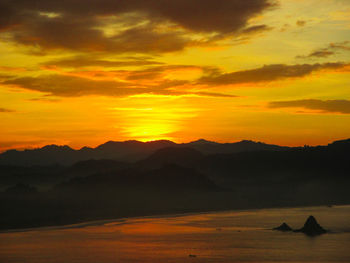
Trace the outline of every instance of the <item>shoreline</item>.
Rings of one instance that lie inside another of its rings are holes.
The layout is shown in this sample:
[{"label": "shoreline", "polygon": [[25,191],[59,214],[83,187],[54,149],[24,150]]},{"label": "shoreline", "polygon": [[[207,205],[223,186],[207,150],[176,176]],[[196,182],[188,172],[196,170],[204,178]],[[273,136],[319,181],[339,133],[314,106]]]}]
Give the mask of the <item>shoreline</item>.
[{"label": "shoreline", "polygon": [[[158,218],[167,218],[187,216],[204,214],[217,213],[239,212],[250,211],[259,211],[264,210],[283,209],[303,208],[322,207],[329,207],[329,205],[308,205],[306,206],[291,206],[271,207],[249,208],[229,209],[219,210],[203,211],[199,211],[176,213],[170,213],[147,215],[118,217],[109,219],[103,219],[91,220],[69,224],[57,225],[47,226],[43,226],[24,228],[20,228],[8,229],[0,230],[0,234],[13,233],[27,232],[34,231],[57,230],[74,229],[78,228],[82,228],[90,226],[97,226],[115,222],[123,222],[127,220],[147,219]],[[346,204],[335,204],[330,207],[350,206],[350,202]]]}]

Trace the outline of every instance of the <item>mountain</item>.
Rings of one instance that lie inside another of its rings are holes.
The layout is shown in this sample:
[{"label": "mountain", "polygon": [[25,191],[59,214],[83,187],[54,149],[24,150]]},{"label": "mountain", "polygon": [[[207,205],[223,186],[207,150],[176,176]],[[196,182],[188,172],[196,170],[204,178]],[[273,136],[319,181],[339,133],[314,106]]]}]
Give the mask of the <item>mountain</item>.
[{"label": "mountain", "polygon": [[97,160],[93,159],[88,160],[80,161],[65,169],[64,173],[70,176],[70,177],[75,176],[83,176],[90,175],[95,173],[112,171],[125,169],[129,167],[130,166],[128,163],[122,162],[116,160],[102,159]]},{"label": "mountain", "polygon": [[[14,159],[18,153],[18,165],[0,165],[0,209],[3,213],[0,219],[0,229],[18,228],[49,225],[65,224],[100,219],[168,213],[176,213],[230,209],[264,208],[269,207],[350,204],[350,168],[350,140],[336,141],[325,146],[284,148],[246,141],[230,145],[230,153],[221,153],[227,145],[201,140],[187,144],[177,144],[167,141],[144,143],[135,141],[121,142],[109,142],[98,147],[74,150],[66,146],[47,146],[40,149],[23,151],[9,151],[1,155],[0,159],[11,155]],[[40,161],[39,156],[46,162],[63,162],[68,163],[78,159],[84,159],[71,165],[33,166],[31,162]],[[135,162],[122,162],[120,158],[132,158]],[[115,157],[111,159],[101,159],[110,156]],[[21,162],[30,166],[20,166]]]},{"label": "mountain", "polygon": [[84,147],[78,150],[75,150],[67,146],[48,145],[41,148],[21,151],[15,150],[10,150],[0,154],[0,165],[32,166],[33,165],[46,165],[59,164],[68,166],[80,161],[92,159],[112,159],[122,161],[136,161],[146,157],[161,148],[177,145],[171,141],[161,140],[159,141],[144,142],[134,141],[116,142],[110,141],[98,146],[95,148]]},{"label": "mountain", "polygon": [[198,169],[202,172],[215,177],[237,182],[271,183],[279,181],[286,180],[290,177],[303,181],[331,177],[335,180],[339,176],[349,178],[350,148],[350,140],[344,140],[335,142],[325,146],[294,148],[284,151],[258,151],[244,152],[229,154],[217,154],[205,156],[198,165]]},{"label": "mountain", "polygon": [[341,140],[335,141],[329,144],[328,143],[328,148],[333,150],[337,150],[349,148],[350,146],[350,139],[345,139],[347,140]]},{"label": "mountain", "polygon": [[231,143],[220,143],[209,141],[202,139],[186,144],[187,147],[193,148],[205,154],[232,153],[244,152],[257,151],[282,151],[291,149],[291,147],[279,146],[277,145],[267,144],[260,142],[256,142],[249,140],[243,140],[239,142]]},{"label": "mountain", "polygon": [[15,150],[8,150],[0,155],[0,165],[32,166],[33,165],[50,165],[57,164],[69,166],[79,161],[94,159],[98,160],[103,159],[117,160],[125,162],[134,162],[146,158],[158,150],[167,147],[178,147],[191,148],[205,154],[233,153],[253,151],[284,151],[291,148],[244,140],[236,143],[220,143],[212,142],[201,139],[193,142],[178,144],[167,140],[163,140],[147,142],[142,142],[133,140],[121,142],[109,141],[94,148],[84,147],[76,151],[68,146],[47,145],[41,148],[21,151]]},{"label": "mountain", "polygon": [[140,189],[150,191],[164,191],[162,190],[180,192],[186,190],[198,190],[202,191],[213,190],[220,190],[220,188],[212,181],[192,168],[186,168],[173,164],[168,164],[159,168],[147,170],[133,169],[133,168],[116,171],[104,172],[85,177],[76,177],[68,181],[60,184],[55,187],[55,190],[68,190],[76,192],[84,191],[88,189],[93,192],[102,188],[104,192],[109,189],[124,191],[128,189],[131,191],[140,191]]},{"label": "mountain", "polygon": [[148,157],[138,162],[137,165],[139,168],[146,169],[152,169],[159,168],[165,165],[170,164],[174,164],[185,167],[195,167],[196,165],[205,155],[199,151],[188,147],[167,147],[158,150],[154,153]]},{"label": "mountain", "polygon": [[62,164],[73,163],[77,161],[77,151],[67,146],[48,145],[41,148],[21,151],[15,150],[10,150],[0,154],[0,165],[11,165],[22,166],[43,165]]}]

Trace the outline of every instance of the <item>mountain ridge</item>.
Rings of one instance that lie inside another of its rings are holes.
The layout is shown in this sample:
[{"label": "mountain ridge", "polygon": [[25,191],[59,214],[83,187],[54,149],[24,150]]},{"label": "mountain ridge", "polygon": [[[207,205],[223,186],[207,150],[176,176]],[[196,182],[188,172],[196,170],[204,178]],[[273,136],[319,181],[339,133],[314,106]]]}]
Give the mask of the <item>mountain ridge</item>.
[{"label": "mountain ridge", "polygon": [[[0,165],[20,165],[24,166],[39,165],[52,165],[56,164],[65,165],[71,165],[77,162],[92,159],[109,159],[127,162],[135,162],[146,158],[158,150],[169,147],[191,148],[205,155],[210,154],[231,154],[243,152],[266,151],[284,151],[292,149],[301,149],[306,147],[296,147],[282,146],[249,140],[242,140],[237,142],[227,143],[221,143],[202,139],[186,143],[177,143],[167,140],[160,140],[145,142],[135,140],[119,141],[108,141],[93,148],[85,146],[79,149],[74,149],[67,145],[57,145],[53,144],[34,149],[17,150],[13,149],[0,153]],[[350,143],[349,139],[335,141],[323,146],[308,146],[309,148],[322,147],[343,147],[344,144]]]}]

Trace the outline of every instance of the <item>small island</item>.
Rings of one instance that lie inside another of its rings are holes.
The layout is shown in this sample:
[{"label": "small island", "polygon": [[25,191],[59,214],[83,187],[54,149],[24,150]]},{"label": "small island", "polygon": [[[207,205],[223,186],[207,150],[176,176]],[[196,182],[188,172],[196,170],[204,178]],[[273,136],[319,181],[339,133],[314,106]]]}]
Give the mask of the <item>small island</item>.
[{"label": "small island", "polygon": [[275,230],[285,232],[291,231],[296,232],[301,232],[309,236],[315,236],[323,234],[328,232],[328,231],[321,227],[318,223],[314,216],[310,215],[312,216],[309,216],[304,225],[302,228],[294,230],[287,224],[285,222],[283,223],[279,226],[272,229],[273,230]]},{"label": "small island", "polygon": [[304,225],[301,229],[295,230],[293,231],[296,232],[301,232],[309,236],[315,236],[327,233],[327,230],[326,230],[320,226],[315,218],[311,215],[312,216],[309,216]]},{"label": "small island", "polygon": [[273,228],[273,230],[276,230],[284,232],[293,231],[293,230],[288,224],[284,223],[283,223],[278,227]]}]

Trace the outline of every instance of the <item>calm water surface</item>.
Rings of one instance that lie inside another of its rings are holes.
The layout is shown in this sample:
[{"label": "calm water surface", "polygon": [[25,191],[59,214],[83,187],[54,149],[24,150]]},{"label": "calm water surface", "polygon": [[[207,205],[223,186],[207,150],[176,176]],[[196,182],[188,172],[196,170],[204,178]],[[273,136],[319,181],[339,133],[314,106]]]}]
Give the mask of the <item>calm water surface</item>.
[{"label": "calm water surface", "polygon": [[[66,227],[50,228],[43,228],[22,232],[0,233],[0,262],[39,263],[79,263],[142,262],[162,263],[169,262],[179,263],[192,262],[350,262],[350,206],[335,206],[331,208],[325,207],[272,209],[206,213],[202,214],[161,217],[128,219],[90,223]],[[332,230],[332,233],[312,238],[308,237],[301,233],[285,233],[269,230],[285,221],[293,228],[301,228],[308,215],[314,215],[318,221],[324,228]],[[197,257],[189,257],[190,254]]]}]

